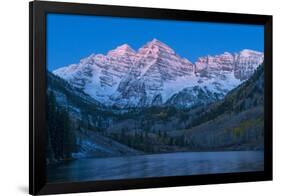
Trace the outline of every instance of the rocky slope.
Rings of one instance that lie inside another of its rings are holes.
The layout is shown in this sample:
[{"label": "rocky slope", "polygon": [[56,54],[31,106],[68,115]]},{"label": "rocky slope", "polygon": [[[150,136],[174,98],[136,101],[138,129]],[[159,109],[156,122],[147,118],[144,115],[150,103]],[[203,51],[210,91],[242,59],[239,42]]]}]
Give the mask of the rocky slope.
[{"label": "rocky slope", "polygon": [[138,140],[138,144],[133,147],[154,153],[161,152],[190,151],[235,150],[263,150],[264,128],[264,68],[262,64],[248,80],[231,91],[222,99],[214,103],[206,105],[202,104],[196,107],[187,109],[170,107],[153,107],[140,110],[135,110],[128,113],[126,118],[121,119],[106,129],[114,135],[120,133],[120,130],[126,130],[123,137],[131,139],[124,142]]},{"label": "rocky slope", "polygon": [[178,135],[180,137],[185,137],[187,141],[192,143],[192,148],[204,150],[209,149],[215,149],[246,150],[244,149],[253,150],[262,150],[264,147],[264,125],[264,66],[260,65],[249,80],[240,85],[227,94],[224,99],[210,105],[198,111],[196,116],[189,126],[190,128],[180,131],[175,131],[170,135]]},{"label": "rocky slope", "polygon": [[[47,100],[48,98],[47,107],[48,135],[47,158],[47,163],[50,164],[65,160],[76,158],[97,157],[135,155],[141,154],[141,152],[122,144],[105,136],[101,130],[104,129],[113,123],[117,116],[113,112],[102,105],[97,101],[78,88],[74,87],[64,80],[48,72],[47,77]],[[68,149],[67,154],[66,153],[65,149]]]}]

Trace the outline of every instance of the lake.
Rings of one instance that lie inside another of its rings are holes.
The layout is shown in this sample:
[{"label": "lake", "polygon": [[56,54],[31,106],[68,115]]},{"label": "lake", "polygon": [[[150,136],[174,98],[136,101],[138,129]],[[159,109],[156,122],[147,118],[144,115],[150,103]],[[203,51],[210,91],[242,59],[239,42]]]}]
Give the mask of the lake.
[{"label": "lake", "polygon": [[170,176],[193,175],[203,174],[222,173],[257,171],[263,171],[264,167],[264,151],[229,151],[225,152],[187,152],[179,153],[159,154],[123,157],[97,158],[75,160],[49,167],[47,172],[48,182],[72,182],[87,181],[102,180],[119,179],[138,178],[153,177]]}]

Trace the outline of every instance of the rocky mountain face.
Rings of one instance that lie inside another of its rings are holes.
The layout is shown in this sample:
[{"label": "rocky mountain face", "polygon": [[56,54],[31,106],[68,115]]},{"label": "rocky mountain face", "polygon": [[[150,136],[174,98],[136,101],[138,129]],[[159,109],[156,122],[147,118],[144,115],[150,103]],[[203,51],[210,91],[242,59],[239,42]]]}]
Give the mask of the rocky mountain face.
[{"label": "rocky mountain face", "polygon": [[242,81],[247,79],[253,74],[256,69],[263,61],[263,53],[247,49],[245,49],[237,53],[232,54],[228,52],[226,52],[220,55],[200,57],[195,63],[196,70],[200,75],[208,77],[216,77],[223,74],[230,72],[234,72],[234,77]]},{"label": "rocky mountain face", "polygon": [[238,53],[233,54],[226,52],[220,55],[201,57],[193,64],[188,60],[177,55],[173,49],[158,40],[154,39],[147,43],[136,52],[127,44],[122,45],[113,50],[109,51],[106,55],[100,54],[93,54],[86,58],[81,60],[78,64],[74,64],[54,70],[53,73],[69,82],[70,84],[86,93],[96,100],[103,104],[111,106],[116,106],[120,108],[143,107],[167,105],[173,105],[179,107],[190,107],[199,104],[206,104],[216,100],[221,99],[232,89],[236,87],[251,76],[259,65],[263,62],[263,53],[245,49]]},{"label": "rocky mountain face", "polygon": [[[167,100],[167,96],[169,96],[177,90],[170,88],[170,94],[168,91],[169,89],[165,89],[168,83],[176,82],[176,78],[191,77],[195,77],[194,72],[194,65],[186,59],[181,58],[169,47],[163,43],[155,39],[140,48],[136,56],[135,62],[131,69],[128,73],[121,81],[119,85],[115,94],[110,97],[113,102],[118,106],[123,107],[148,106],[153,105],[159,105],[163,104]],[[169,93],[166,96],[165,93]]]}]

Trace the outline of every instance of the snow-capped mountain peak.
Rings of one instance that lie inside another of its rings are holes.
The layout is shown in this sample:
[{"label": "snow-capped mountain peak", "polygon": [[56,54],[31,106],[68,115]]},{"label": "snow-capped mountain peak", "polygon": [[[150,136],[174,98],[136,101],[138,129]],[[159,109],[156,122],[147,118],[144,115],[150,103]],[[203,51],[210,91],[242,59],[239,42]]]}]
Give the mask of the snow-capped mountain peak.
[{"label": "snow-capped mountain peak", "polygon": [[117,56],[129,55],[133,56],[137,54],[136,53],[128,44],[124,44],[120,46],[119,46],[113,50],[109,51],[107,55],[112,57]]},{"label": "snow-capped mountain peak", "polygon": [[138,50],[138,53],[141,55],[148,56],[149,54],[152,55],[152,54],[156,55],[162,52],[173,54],[175,54],[175,51],[167,45],[160,41],[155,38],[153,39],[145,44],[145,45]]}]

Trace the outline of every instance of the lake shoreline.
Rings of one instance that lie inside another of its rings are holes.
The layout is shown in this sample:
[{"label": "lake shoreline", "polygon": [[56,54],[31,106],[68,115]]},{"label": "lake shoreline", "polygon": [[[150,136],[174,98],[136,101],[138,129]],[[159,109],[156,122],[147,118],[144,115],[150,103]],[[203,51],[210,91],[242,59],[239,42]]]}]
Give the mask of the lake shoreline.
[{"label": "lake shoreline", "polygon": [[54,166],[60,164],[62,164],[68,162],[77,160],[94,159],[114,158],[122,157],[120,158],[129,157],[134,157],[145,156],[162,154],[166,154],[183,153],[196,153],[200,152],[204,153],[213,152],[240,152],[255,151],[259,152],[260,151],[264,151],[263,147],[262,149],[252,150],[253,149],[247,150],[234,149],[228,150],[218,150],[216,149],[207,151],[201,150],[184,151],[166,152],[148,153],[138,154],[134,155],[118,156],[98,156],[100,157],[91,156],[80,158],[70,158],[62,160],[57,160],[53,162],[49,163],[47,163],[47,167],[50,166]]},{"label": "lake shoreline", "polygon": [[60,164],[49,166],[47,167],[48,173],[48,182],[61,182],[104,180],[138,178],[171,176],[192,175],[223,173],[248,172],[253,171],[262,171],[264,168],[264,155],[263,151],[223,151],[218,152],[191,152],[152,154],[146,155],[119,157],[83,159],[65,162]]}]

